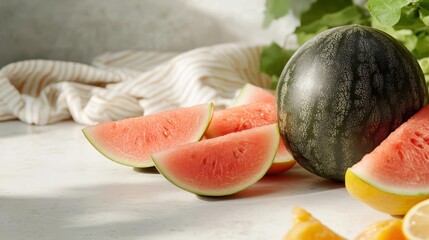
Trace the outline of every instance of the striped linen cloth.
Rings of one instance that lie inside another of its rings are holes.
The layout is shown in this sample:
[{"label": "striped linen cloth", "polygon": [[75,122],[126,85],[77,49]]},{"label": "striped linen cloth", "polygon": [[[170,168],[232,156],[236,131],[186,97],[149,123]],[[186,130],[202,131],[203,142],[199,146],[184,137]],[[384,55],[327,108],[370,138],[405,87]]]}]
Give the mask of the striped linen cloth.
[{"label": "striped linen cloth", "polygon": [[0,121],[18,119],[28,124],[45,125],[72,118],[76,122],[90,125],[102,122],[138,116],[181,107],[185,107],[212,101],[218,109],[229,106],[239,89],[248,82],[261,87],[269,87],[271,83],[270,78],[258,72],[261,47],[255,46],[232,44],[223,44],[214,46],[200,48],[184,53],[166,53],[135,51],[127,51],[112,53],[107,53],[94,59],[92,66],[70,62],[46,60],[30,60],[13,63],[5,66],[0,70]]}]

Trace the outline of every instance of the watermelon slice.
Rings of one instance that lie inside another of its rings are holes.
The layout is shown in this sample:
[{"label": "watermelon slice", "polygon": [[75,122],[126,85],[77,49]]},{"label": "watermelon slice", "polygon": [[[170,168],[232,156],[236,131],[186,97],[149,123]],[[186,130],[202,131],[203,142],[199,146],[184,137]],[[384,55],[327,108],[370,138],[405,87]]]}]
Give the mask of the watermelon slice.
[{"label": "watermelon slice", "polygon": [[273,105],[264,103],[253,103],[255,104],[250,104],[221,110],[214,113],[212,120],[209,126],[206,131],[205,136],[208,138],[212,138],[222,136],[227,134],[244,130],[265,125],[272,124],[276,123],[275,109]]},{"label": "watermelon slice", "polygon": [[[275,98],[273,94],[262,88],[247,83],[242,89],[235,102],[234,107],[223,111],[215,112],[213,120],[206,133],[206,137],[215,137],[224,135],[229,133],[264,125],[276,123]],[[280,174],[292,168],[296,163],[291,153],[286,148],[281,138],[278,149],[273,165],[272,165],[266,174]]]},{"label": "watermelon slice", "polygon": [[258,181],[266,172],[272,163],[275,156],[280,137],[277,124],[272,124],[211,139],[179,146],[157,153],[152,154],[151,156],[159,172],[171,182],[181,188],[190,192],[201,195],[210,196],[221,196],[233,194],[246,188]]},{"label": "watermelon slice", "polygon": [[275,98],[273,94],[267,90],[264,89],[256,86],[249,83],[247,83],[242,89],[240,92],[233,105],[236,106],[240,106],[253,103],[264,103],[275,104]]},{"label": "watermelon slice", "polygon": [[[347,170],[346,176],[346,185],[347,189],[351,195],[371,205],[394,205],[392,203],[398,199],[405,199],[401,196],[406,196],[408,203],[416,199],[420,201],[425,198],[429,198],[429,106],[422,109],[388,136],[383,142],[370,153],[364,156],[362,160]],[[375,190],[383,193],[383,196],[394,196],[385,198],[384,204],[372,198],[378,198]],[[377,209],[384,209],[383,206],[372,206]],[[406,202],[404,201],[395,205],[396,207]],[[391,208],[386,211],[392,212],[396,210]],[[370,190],[373,194],[365,194]],[[404,212],[407,208],[402,208]],[[411,197],[418,197],[414,199]]]},{"label": "watermelon slice", "polygon": [[192,107],[157,113],[145,116],[103,123],[85,128],[83,132],[88,141],[101,153],[108,158],[118,163],[132,167],[143,168],[154,166],[149,154],[156,152],[175,146],[182,144],[199,141],[202,137],[211,120],[213,113],[213,104],[209,103]]}]

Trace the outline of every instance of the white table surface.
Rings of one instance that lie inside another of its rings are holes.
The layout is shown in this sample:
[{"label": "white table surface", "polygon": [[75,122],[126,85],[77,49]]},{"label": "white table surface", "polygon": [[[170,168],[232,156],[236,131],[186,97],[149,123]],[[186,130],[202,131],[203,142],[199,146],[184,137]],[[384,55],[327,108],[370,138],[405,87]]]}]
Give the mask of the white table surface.
[{"label": "white table surface", "polygon": [[391,217],[372,209],[349,196],[343,184],[329,181],[312,175],[300,167],[296,167],[283,175],[264,178],[251,187],[233,196],[218,198],[200,197],[175,187],[154,170],[140,171],[114,163],[100,154],[87,142],[81,131],[84,126],[71,122],[64,122],[47,126],[33,126],[14,121],[0,123],[0,239],[176,239],[281,239],[292,224],[292,206],[301,206],[338,233],[349,239],[354,238],[365,226],[376,221]]}]

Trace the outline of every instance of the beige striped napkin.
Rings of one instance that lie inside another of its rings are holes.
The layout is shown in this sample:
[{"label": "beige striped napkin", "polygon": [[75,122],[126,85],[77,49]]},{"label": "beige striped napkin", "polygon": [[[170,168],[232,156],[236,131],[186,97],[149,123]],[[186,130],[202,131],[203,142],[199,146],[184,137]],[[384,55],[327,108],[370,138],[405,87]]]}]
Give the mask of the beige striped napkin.
[{"label": "beige striped napkin", "polygon": [[271,83],[270,78],[259,73],[259,61],[261,48],[257,46],[230,44],[223,44],[214,46],[201,48],[183,53],[167,53],[130,51],[107,53],[94,59],[93,66],[70,62],[46,60],[30,60],[13,63],[3,67],[0,71],[0,121],[18,119],[26,123],[40,125],[49,124],[72,118],[76,122],[84,124],[95,124],[101,122],[120,119],[148,114],[179,107],[184,107],[211,101],[219,108],[227,107],[232,101],[238,89],[248,82],[258,86],[269,87]]}]

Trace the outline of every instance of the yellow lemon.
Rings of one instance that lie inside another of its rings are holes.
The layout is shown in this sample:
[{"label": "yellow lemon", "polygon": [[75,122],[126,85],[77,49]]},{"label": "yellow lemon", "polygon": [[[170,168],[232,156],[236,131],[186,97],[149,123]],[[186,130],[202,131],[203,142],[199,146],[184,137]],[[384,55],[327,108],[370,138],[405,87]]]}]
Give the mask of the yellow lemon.
[{"label": "yellow lemon", "polygon": [[343,240],[345,239],[334,232],[324,225],[317,219],[315,218],[309,213],[303,209],[296,206],[293,210],[293,216],[294,222],[292,227],[289,231],[284,238],[284,240]]},{"label": "yellow lemon", "polygon": [[429,196],[427,195],[405,196],[387,192],[377,188],[369,184],[364,181],[358,176],[353,173],[350,169],[348,169],[345,178],[345,182],[346,188],[350,195],[359,200],[365,203],[373,208],[386,213],[393,215],[404,215],[411,207],[420,202],[424,200],[429,198]]},{"label": "yellow lemon", "polygon": [[405,235],[409,240],[424,240],[429,239],[429,200],[425,200],[414,206],[407,212],[404,218],[402,228]]},{"label": "yellow lemon", "polygon": [[402,220],[398,219],[390,219],[388,220],[380,221],[370,225],[360,234],[358,236],[355,240],[406,240],[406,239],[402,231]]}]

